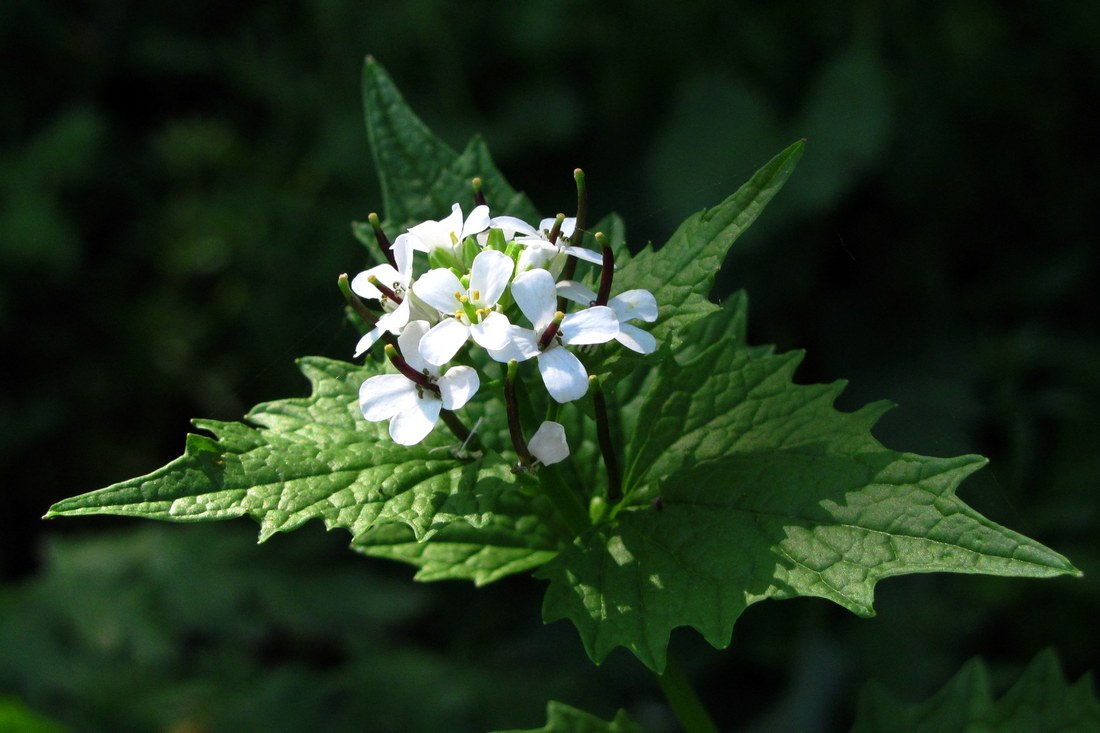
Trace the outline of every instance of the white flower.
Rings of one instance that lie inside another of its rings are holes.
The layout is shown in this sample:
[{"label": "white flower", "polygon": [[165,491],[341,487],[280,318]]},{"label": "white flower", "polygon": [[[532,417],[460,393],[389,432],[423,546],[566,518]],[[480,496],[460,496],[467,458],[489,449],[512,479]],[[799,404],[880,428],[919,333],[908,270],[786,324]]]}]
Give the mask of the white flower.
[{"label": "white flower", "polygon": [[[610,298],[607,304],[615,313],[620,331],[614,338],[628,348],[642,354],[653,353],[657,348],[656,339],[649,333],[627,322],[636,318],[646,322],[655,322],[658,316],[658,307],[654,296],[648,291],[641,289],[632,289]],[[596,301],[596,293],[576,281],[562,281],[557,284],[557,294],[575,302],[589,305]]]},{"label": "white flower", "polygon": [[551,465],[565,460],[570,454],[564,427],[559,423],[551,421],[544,421],[529,441],[528,448],[532,455],[545,465]]},{"label": "white flower", "polygon": [[[357,274],[351,283],[351,289],[360,297],[379,300],[385,312],[378,320],[374,328],[362,337],[356,347],[354,356],[358,357],[365,352],[386,332],[398,335],[410,319],[411,307],[410,300],[407,296],[412,275],[413,263],[413,241],[409,234],[401,234],[391,246],[397,268],[384,263]],[[399,303],[386,296],[371,281],[372,277],[401,299]]]},{"label": "white flower", "polygon": [[483,348],[491,350],[505,347],[508,341],[510,323],[507,317],[495,309],[513,273],[514,263],[510,257],[496,250],[484,250],[474,258],[467,288],[451,270],[443,268],[433,269],[421,276],[412,286],[416,296],[443,314],[454,317],[445,317],[426,334],[420,345],[420,354],[428,363],[438,366],[449,362],[470,337]]},{"label": "white flower", "polygon": [[403,445],[415,445],[430,433],[438,419],[441,409],[455,410],[463,407],[476,392],[480,385],[476,370],[465,366],[454,366],[441,376],[438,369],[423,361],[418,354],[418,347],[429,326],[427,322],[418,320],[409,322],[397,340],[405,362],[414,370],[425,376],[426,383],[436,385],[438,392],[414,381],[403,374],[388,374],[371,377],[362,384],[359,393],[359,404],[364,417],[369,421],[389,420],[389,434],[396,443]]},{"label": "white flower", "polygon": [[612,309],[605,306],[593,307],[565,315],[560,322],[556,335],[541,350],[538,343],[556,319],[556,291],[553,277],[547,270],[537,269],[517,275],[511,284],[511,293],[520,309],[534,326],[533,330],[513,325],[509,326],[509,341],[505,347],[489,351],[491,358],[504,363],[513,359],[521,362],[535,356],[545,386],[553,399],[560,403],[576,400],[586,394],[588,386],[587,372],[579,359],[563,346],[603,343],[617,337],[619,327]]},{"label": "white flower", "polygon": [[576,218],[564,218],[558,237],[554,243],[549,242],[549,234],[557,219],[549,218],[541,220],[537,231],[531,235],[518,237],[514,240],[526,248],[521,254],[517,266],[517,271],[522,272],[537,268],[546,268],[560,271],[561,263],[560,256],[569,255],[596,264],[602,264],[602,253],[568,244],[575,232]]},{"label": "white flower", "polygon": [[445,248],[453,255],[459,256],[461,242],[468,236],[479,234],[489,227],[490,218],[488,206],[483,205],[475,207],[468,217],[463,221],[461,206],[456,202],[452,207],[451,215],[440,221],[428,220],[412,227],[408,230],[414,237],[413,247],[418,251],[429,253],[434,249]]}]

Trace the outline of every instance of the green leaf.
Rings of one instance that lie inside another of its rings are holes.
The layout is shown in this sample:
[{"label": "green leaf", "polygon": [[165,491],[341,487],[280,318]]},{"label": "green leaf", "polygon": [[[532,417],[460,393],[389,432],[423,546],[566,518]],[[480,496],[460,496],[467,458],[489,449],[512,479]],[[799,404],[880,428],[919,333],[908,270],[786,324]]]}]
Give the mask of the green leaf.
[{"label": "green leaf", "polygon": [[356,538],[351,545],[353,549],[368,555],[407,562],[419,568],[415,578],[422,581],[460,579],[471,580],[478,586],[539,567],[555,557],[560,550],[560,538],[566,534],[564,529],[558,527],[552,508],[544,497],[508,492],[500,497],[488,522],[477,529],[461,522],[455,522],[443,528],[427,542],[419,542],[408,528],[393,524],[377,527]]},{"label": "green leaf", "polygon": [[547,705],[547,724],[539,728],[496,732],[500,733],[641,733],[641,728],[634,723],[624,711],[620,710],[612,721],[606,722],[593,715],[556,701],[550,701]]},{"label": "green leaf", "polygon": [[1013,687],[1001,699],[993,699],[987,666],[980,659],[973,659],[937,694],[923,703],[907,704],[896,699],[877,685],[865,687],[851,733],[872,733],[903,730],[912,733],[966,733],[973,730],[988,733],[1068,733],[1100,730],[1100,703],[1093,690],[1091,676],[1087,674],[1071,686],[1064,677],[1054,652],[1047,650],[1038,655],[1026,669]]},{"label": "green leaf", "polygon": [[[872,615],[873,588],[878,579],[901,574],[938,571],[1036,577],[1078,573],[1064,557],[977,514],[954,495],[960,481],[985,463],[981,457],[931,458],[885,449],[869,431],[886,406],[879,402],[849,414],[832,408],[843,384],[800,386],[790,381],[801,354],[774,355],[725,337],[685,363],[666,358],[642,406],[628,452],[626,488],[633,506],[543,567],[537,575],[550,580],[543,610],[545,622],[568,617],[578,628],[589,655],[599,664],[614,647],[625,646],[656,671],[663,670],[669,634],[677,626],[693,626],[715,647],[728,646],[736,620],[748,605],[767,598],[824,597],[864,616]],[[726,319],[728,330],[740,330],[736,320],[719,313],[690,329],[686,336],[720,332],[712,319]]]},{"label": "green leaf", "polygon": [[261,524],[261,542],[277,532],[294,530],[310,519],[322,519],[328,528],[347,528],[355,537],[377,526],[393,523],[406,525],[420,541],[456,520],[478,527],[487,522],[496,497],[516,484],[503,458],[491,453],[479,460],[463,462],[450,458],[445,448],[455,442],[441,426],[419,446],[400,447],[388,437],[386,424],[365,422],[358,409],[358,385],[382,368],[371,363],[364,367],[316,357],[301,360],[300,366],[313,385],[311,397],[260,404],[246,417],[253,425],[202,420],[194,423],[218,436],[188,435],[185,455],[151,474],[60,502],[52,507],[46,517],[98,514],[126,515],[174,521],[211,521],[249,515]]},{"label": "green leaf", "polygon": [[482,178],[484,194],[494,214],[508,214],[529,221],[538,221],[538,212],[525,195],[514,190],[493,163],[483,139],[475,137],[460,155],[433,134],[409,107],[383,67],[371,57],[367,57],[363,73],[362,86],[368,136],[380,180],[387,221],[401,227],[424,220],[439,220],[450,214],[452,204],[458,202],[467,214],[473,207],[472,178]]},{"label": "green leaf", "polygon": [[683,222],[665,245],[656,251],[648,245],[616,272],[614,290],[620,292],[635,288],[646,289],[653,293],[659,305],[659,319],[650,330],[660,343],[668,341],[674,350],[684,342],[682,329],[719,308],[707,299],[715,276],[732,244],[756,219],[787,180],[802,154],[803,142],[799,141],[785,149],[760,169],[732,195],[716,206],[697,213]]},{"label": "green leaf", "polygon": [[63,733],[67,728],[30,710],[17,698],[9,697],[0,697],[0,730],[9,733]]}]

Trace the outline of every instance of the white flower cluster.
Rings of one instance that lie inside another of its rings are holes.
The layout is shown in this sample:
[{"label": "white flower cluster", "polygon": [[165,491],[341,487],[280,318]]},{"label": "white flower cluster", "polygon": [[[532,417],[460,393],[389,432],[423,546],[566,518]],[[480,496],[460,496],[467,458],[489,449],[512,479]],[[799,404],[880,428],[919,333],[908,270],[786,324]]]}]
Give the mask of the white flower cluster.
[{"label": "white flower cluster", "polygon": [[[653,336],[627,321],[655,321],[658,307],[652,294],[643,290],[626,291],[596,306],[597,295],[578,281],[557,281],[567,257],[602,265],[602,254],[569,244],[576,224],[574,219],[544,219],[537,228],[508,215],[491,219],[487,205],[477,206],[466,218],[457,202],[446,219],[420,223],[398,236],[391,246],[393,264],[382,264],[357,274],[350,287],[358,297],[378,302],[383,314],[355,348],[356,357],[366,352],[380,340],[396,341],[396,352],[390,356],[401,373],[371,377],[360,386],[360,406],[367,421],[389,420],[389,434],[400,445],[418,444],[433,428],[443,409],[458,410],[475,395],[481,383],[475,368],[458,364],[441,371],[470,340],[498,362],[535,360],[549,396],[561,404],[584,396],[588,388],[588,372],[569,347],[617,341],[638,353],[652,353],[657,346]],[[562,460],[569,454],[562,427],[549,421],[538,428],[529,445],[530,452],[544,464]],[[415,252],[425,253],[430,268],[418,275],[414,271]],[[557,309],[558,296],[579,304],[579,308],[564,314]]]}]

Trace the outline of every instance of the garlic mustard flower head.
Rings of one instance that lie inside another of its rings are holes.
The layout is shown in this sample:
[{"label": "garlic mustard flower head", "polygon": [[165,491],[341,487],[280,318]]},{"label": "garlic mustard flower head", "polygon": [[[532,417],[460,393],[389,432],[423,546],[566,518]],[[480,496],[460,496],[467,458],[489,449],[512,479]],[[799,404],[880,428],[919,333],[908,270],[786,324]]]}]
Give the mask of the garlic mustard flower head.
[{"label": "garlic mustard flower head", "polygon": [[550,235],[556,223],[555,217],[541,220],[537,231],[532,235],[516,237],[515,241],[524,246],[517,265],[518,272],[539,268],[546,268],[560,272],[562,258],[567,255],[595,264],[602,264],[602,254],[591,250],[569,244],[575,231],[576,218],[563,218],[559,233],[554,241],[550,241]]},{"label": "garlic mustard flower head", "polygon": [[453,255],[457,256],[462,242],[466,237],[479,234],[489,228],[490,220],[488,206],[483,205],[475,207],[468,217],[463,220],[461,206],[456,202],[452,207],[451,215],[440,221],[429,220],[416,225],[408,229],[414,238],[413,249],[430,254],[435,249],[444,248]]},{"label": "garlic mustard flower head", "polygon": [[446,364],[470,338],[487,350],[504,348],[508,343],[510,332],[510,321],[498,308],[498,301],[505,291],[514,269],[514,261],[504,253],[494,250],[483,250],[474,258],[467,287],[450,269],[436,268],[426,273],[413,284],[413,292],[427,304],[438,310],[444,317],[426,333],[420,344],[420,354],[426,362],[436,366]]},{"label": "garlic mustard flower head", "polygon": [[595,306],[565,315],[556,312],[556,290],[553,276],[547,270],[537,269],[518,274],[511,284],[511,293],[521,311],[533,325],[533,330],[510,324],[508,344],[499,349],[489,349],[490,356],[496,361],[505,362],[514,359],[520,362],[535,357],[543,382],[552,398],[559,403],[573,401],[585,395],[588,388],[587,372],[580,360],[564,346],[603,343],[612,340],[620,331],[613,309],[606,306]]},{"label": "garlic mustard flower head", "polygon": [[423,376],[423,380],[415,381],[404,374],[385,374],[369,378],[360,387],[359,402],[362,413],[368,421],[389,420],[389,434],[396,443],[403,445],[414,445],[423,440],[431,431],[439,417],[441,409],[455,410],[464,406],[479,388],[480,382],[475,370],[466,366],[454,366],[441,376],[437,368],[421,359],[418,353],[420,342],[429,329],[427,321],[412,321],[404,329],[397,340],[405,362],[411,369]]},{"label": "garlic mustard flower head", "polygon": [[[652,335],[638,327],[627,323],[631,320],[639,319],[645,322],[655,322],[658,316],[658,308],[655,297],[648,291],[641,289],[633,289],[610,298],[607,304],[615,313],[619,326],[619,333],[614,337],[617,341],[631,350],[644,354],[653,353],[657,348],[656,340]],[[581,283],[574,281],[562,281],[557,284],[557,294],[571,301],[587,305],[596,302],[596,294]]]},{"label": "garlic mustard flower head", "polygon": [[411,304],[408,294],[413,268],[413,241],[409,234],[401,234],[391,247],[397,267],[384,263],[359,273],[351,282],[351,290],[364,299],[379,300],[385,313],[379,318],[374,328],[361,338],[355,349],[356,358],[364,353],[385,333],[398,334],[410,320]]}]

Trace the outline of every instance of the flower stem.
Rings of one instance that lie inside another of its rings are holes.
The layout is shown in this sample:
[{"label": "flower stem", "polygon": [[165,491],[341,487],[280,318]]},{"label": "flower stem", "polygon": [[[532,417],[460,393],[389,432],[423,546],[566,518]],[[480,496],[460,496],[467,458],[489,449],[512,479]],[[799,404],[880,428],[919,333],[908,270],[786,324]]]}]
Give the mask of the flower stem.
[{"label": "flower stem", "polygon": [[471,438],[471,432],[454,412],[446,409],[440,409],[440,418],[456,438],[464,444],[468,443]]},{"label": "flower stem", "polygon": [[719,729],[704,707],[695,690],[675,660],[669,658],[664,674],[658,675],[658,682],[677,719],[686,733],[718,733]]},{"label": "flower stem", "polygon": [[530,452],[523,434],[519,413],[518,399],[516,394],[515,383],[518,367],[518,361],[512,358],[506,366],[506,375],[504,381],[504,392],[506,411],[510,437],[521,464],[525,466],[531,466],[536,460]]},{"label": "flower stem", "polygon": [[622,498],[622,479],[617,457],[611,435],[606,400],[597,378],[593,375],[589,379],[592,391],[598,441],[605,465],[608,477],[608,493],[607,498],[608,504],[613,505],[619,502]]}]

